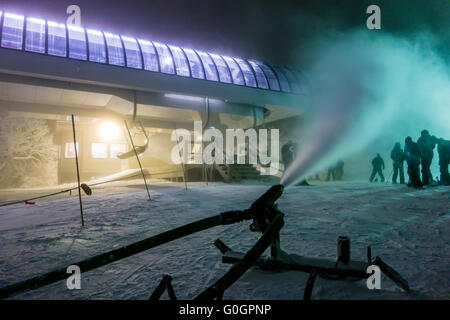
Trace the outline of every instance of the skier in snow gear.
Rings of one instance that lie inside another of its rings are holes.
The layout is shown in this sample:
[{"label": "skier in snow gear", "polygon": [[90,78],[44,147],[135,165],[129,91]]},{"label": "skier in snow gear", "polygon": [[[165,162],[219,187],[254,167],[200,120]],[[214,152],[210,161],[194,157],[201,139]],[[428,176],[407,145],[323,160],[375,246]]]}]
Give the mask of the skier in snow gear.
[{"label": "skier in snow gear", "polygon": [[379,153],[377,153],[377,155],[374,159],[373,158],[371,163],[372,163],[373,168],[369,181],[372,182],[376,174],[377,174],[380,176],[381,182],[384,182],[385,179],[384,178],[382,171],[385,168],[384,161],[381,157]]},{"label": "skier in snow gear", "polygon": [[410,181],[407,186],[412,186],[416,188],[419,188],[423,186],[422,182],[419,175],[419,168],[421,157],[420,150],[417,143],[413,142],[411,137],[408,136],[405,140],[405,158],[407,163],[408,169],[408,174]]},{"label": "skier in snow gear", "polygon": [[402,151],[400,142],[397,142],[391,152],[391,158],[393,162],[393,176],[392,180],[393,184],[397,184],[397,179],[398,173],[400,176],[400,183],[403,184],[405,183],[404,178],[404,172],[403,165],[405,158],[405,154],[403,150]]},{"label": "skier in snow gear", "polygon": [[437,142],[438,148],[437,148],[439,156],[440,176],[440,184],[446,185],[450,185],[450,176],[448,166],[449,168],[450,158],[450,141],[442,138],[438,139],[437,138]]},{"label": "skier in snow gear", "polygon": [[433,154],[433,150],[436,144],[435,139],[431,136],[427,130],[422,130],[421,135],[417,142],[421,155],[421,165],[422,177],[423,185],[427,185],[431,184],[433,180],[430,168],[432,162]]}]

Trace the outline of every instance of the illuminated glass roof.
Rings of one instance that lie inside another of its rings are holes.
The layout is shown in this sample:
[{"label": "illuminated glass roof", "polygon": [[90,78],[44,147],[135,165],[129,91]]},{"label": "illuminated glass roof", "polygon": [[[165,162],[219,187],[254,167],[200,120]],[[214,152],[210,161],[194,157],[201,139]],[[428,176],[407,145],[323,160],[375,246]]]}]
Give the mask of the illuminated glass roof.
[{"label": "illuminated glass roof", "polygon": [[232,85],[245,86],[267,90],[300,93],[300,77],[298,73],[285,67],[275,66],[255,60],[249,60],[237,57],[231,57],[209,52],[155,42],[147,39],[137,39],[131,36],[126,36],[68,25],[61,23],[14,14],[0,11],[1,33],[0,47],[5,48],[55,56],[154,72],[159,72],[178,76],[218,82]]}]

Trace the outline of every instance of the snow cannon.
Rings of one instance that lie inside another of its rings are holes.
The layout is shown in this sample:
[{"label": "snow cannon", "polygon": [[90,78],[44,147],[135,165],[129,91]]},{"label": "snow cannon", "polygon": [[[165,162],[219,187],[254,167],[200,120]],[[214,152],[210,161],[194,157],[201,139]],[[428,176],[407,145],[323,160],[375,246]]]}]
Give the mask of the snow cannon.
[{"label": "snow cannon", "polygon": [[250,210],[256,212],[263,210],[265,209],[263,208],[270,208],[275,206],[275,203],[282,194],[284,190],[284,186],[280,184],[272,186],[269,190],[268,190],[260,197],[255,201],[252,204],[249,209]]},{"label": "snow cannon", "polygon": [[[371,266],[375,266],[396,284],[406,292],[410,292],[408,282],[395,270],[387,264],[378,256],[372,257],[371,246],[367,247],[367,261],[351,260],[350,255],[350,238],[343,236],[337,238],[337,259],[318,257],[309,257],[288,253],[281,249],[279,232],[281,228],[272,234],[270,241],[270,257],[253,259],[252,265],[267,271],[293,271],[306,272],[310,274],[305,287],[303,298],[310,301],[316,277],[318,276],[326,280],[342,280],[357,281],[370,278],[373,274],[367,270]],[[284,190],[284,186],[280,184],[273,186],[255,201],[248,209],[236,211],[221,212],[221,224],[229,224],[246,220],[253,219],[253,223],[249,226],[251,231],[262,232],[264,237],[270,228],[277,219],[284,219],[284,215],[277,207],[276,202]],[[248,254],[234,251],[218,238],[213,244],[222,252],[222,262],[236,266],[239,263],[243,264],[249,262]]]},{"label": "snow cannon", "polygon": [[276,207],[275,203],[282,194],[284,190],[284,186],[280,184],[274,185],[255,201],[251,205],[248,209],[223,212],[221,214],[221,224],[225,225],[229,224],[233,224],[240,221],[253,219],[253,223],[249,226],[251,231],[260,232],[264,232],[269,224],[278,213],[284,216]]},{"label": "snow cannon", "polygon": [[253,222],[250,226],[250,230],[254,232],[264,232],[269,224],[274,218],[278,214],[284,215],[277,208],[275,203],[282,194],[284,190],[284,186],[280,184],[273,186],[268,190],[260,197],[257,200],[253,202],[248,211],[250,211],[253,217]]}]

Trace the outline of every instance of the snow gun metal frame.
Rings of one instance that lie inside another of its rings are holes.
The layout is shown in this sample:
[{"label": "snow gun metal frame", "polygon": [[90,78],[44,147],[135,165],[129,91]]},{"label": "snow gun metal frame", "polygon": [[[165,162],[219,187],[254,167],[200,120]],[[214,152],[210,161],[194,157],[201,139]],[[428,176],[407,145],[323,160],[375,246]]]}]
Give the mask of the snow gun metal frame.
[{"label": "snow gun metal frame", "polygon": [[284,224],[284,214],[278,210],[275,203],[282,194],[284,189],[283,185],[274,185],[253,203],[249,209],[233,211],[229,211],[221,213],[222,224],[232,224],[245,220],[254,219],[249,229],[254,232],[263,232],[262,236],[257,242],[246,254],[242,254],[241,259],[235,262],[231,268],[226,274],[197,296],[194,300],[208,300],[216,298],[220,301],[223,297],[223,293],[227,289],[243,275],[257,260],[270,245],[271,247],[271,253],[276,254],[276,249],[279,245],[279,232]]},{"label": "snow gun metal frame", "polygon": [[[337,244],[337,259],[333,260],[314,257],[315,258],[291,255],[280,249],[280,239],[279,232],[274,239],[271,248],[271,253],[270,257],[263,259],[259,258],[254,261],[253,265],[265,270],[276,271],[284,270],[287,271],[297,271],[306,272],[310,274],[304,290],[304,300],[310,300],[315,280],[318,274],[322,279],[333,280],[347,280],[356,281],[368,278],[371,274],[367,272],[367,268],[372,265],[378,266],[382,272],[388,276],[395,284],[407,292],[411,292],[408,283],[400,274],[387,264],[378,256],[372,258],[371,251],[371,246],[367,247],[367,262],[350,260],[350,239],[347,237],[338,237]],[[229,216],[232,223],[237,222],[232,217],[233,215],[237,217],[246,216],[253,216],[253,222],[250,226],[251,231],[259,231],[266,230],[268,224],[277,215],[284,216],[275,203],[277,199],[281,196],[283,189],[283,185],[275,185],[253,203],[249,209],[242,211],[223,212],[223,215]],[[239,252],[235,252],[219,239],[213,243],[222,253],[222,263],[235,264],[241,262],[245,255]]]},{"label": "snow gun metal frame", "polygon": [[[357,262],[349,261],[345,263],[344,255],[336,262],[324,259],[310,258],[294,259],[280,249],[280,241],[279,232],[284,224],[284,214],[276,207],[276,201],[282,194],[284,189],[283,185],[275,185],[268,190],[246,210],[228,211],[178,227],[120,248],[109,251],[69,265],[77,265],[82,272],[86,272],[186,236],[220,225],[227,225],[247,220],[253,220],[249,230],[263,233],[254,246],[245,254],[233,251],[218,239],[214,243],[223,254],[222,262],[233,264],[231,268],[219,279],[197,296],[194,300],[201,300],[222,299],[224,292],[246,272],[251,266],[257,266],[270,270],[291,270],[309,272],[310,276],[305,289],[304,298],[310,298],[315,278],[319,275],[326,279],[344,279],[353,277],[359,280],[370,276],[365,272],[368,265],[375,264],[397,284],[405,290],[409,291],[408,284],[398,273],[383,262],[379,257],[371,258],[369,246],[368,251],[368,262]],[[67,278],[67,266],[60,268],[39,276],[0,288],[0,300],[31,290],[36,289]],[[170,299],[176,299],[171,282],[171,277],[166,275],[150,297],[151,300],[159,299],[164,290],[168,291]],[[272,254],[266,259],[259,258],[269,246]]]}]

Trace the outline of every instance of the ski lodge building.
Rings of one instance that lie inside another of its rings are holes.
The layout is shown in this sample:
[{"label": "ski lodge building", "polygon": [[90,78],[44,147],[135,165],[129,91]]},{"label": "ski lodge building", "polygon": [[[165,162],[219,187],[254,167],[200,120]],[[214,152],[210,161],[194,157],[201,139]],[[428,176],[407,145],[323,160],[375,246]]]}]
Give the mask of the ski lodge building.
[{"label": "ski lodge building", "polygon": [[[180,179],[183,175],[170,160],[170,152],[175,143],[169,138],[174,128],[193,129],[193,120],[202,120],[204,128],[251,128],[269,124],[301,113],[303,104],[302,86],[303,80],[301,74],[288,68],[250,59],[226,56],[215,53],[135,38],[130,35],[122,35],[68,25],[39,18],[28,17],[0,11],[0,111],[16,117],[40,119],[48,125],[53,135],[53,140],[58,149],[57,170],[57,183],[74,182],[74,154],[71,115],[75,115],[81,176],[83,180],[104,176],[137,166],[136,158],[118,159],[117,154],[130,150],[131,146],[123,119],[127,119],[137,146],[147,141],[140,128],[145,127],[149,139],[148,147],[140,156],[143,165],[153,178]],[[195,175],[189,174],[187,179],[196,180]]]}]

